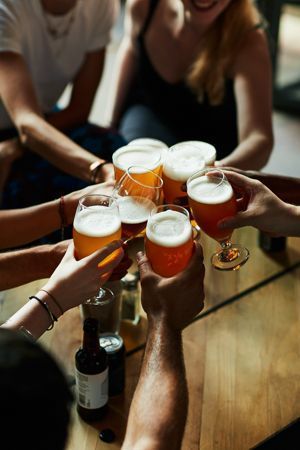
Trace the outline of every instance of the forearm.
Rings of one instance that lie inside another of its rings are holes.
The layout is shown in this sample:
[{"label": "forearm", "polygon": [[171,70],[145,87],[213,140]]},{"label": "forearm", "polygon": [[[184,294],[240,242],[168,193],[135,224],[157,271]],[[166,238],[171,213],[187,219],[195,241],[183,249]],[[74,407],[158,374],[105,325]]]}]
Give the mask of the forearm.
[{"label": "forearm", "polygon": [[242,141],[238,146],[231,154],[219,161],[220,165],[224,167],[229,166],[245,170],[258,170],[265,166],[269,158],[273,145],[271,137],[255,133],[248,138]]},{"label": "forearm", "polygon": [[276,175],[253,171],[248,171],[244,174],[260,181],[265,185],[280,198],[285,202],[296,205],[300,205],[300,178],[297,178],[280,175]]},{"label": "forearm", "polygon": [[61,225],[61,220],[59,212],[59,200],[55,200],[50,202],[25,208],[14,210],[6,210],[0,212],[0,248],[11,248],[31,242],[34,240],[46,235],[55,230],[59,229]]},{"label": "forearm", "polygon": [[90,181],[91,177],[90,170],[90,165],[96,161],[103,161],[91,153],[83,149],[58,130],[48,123],[41,117],[35,115],[28,115],[21,123],[18,127],[21,141],[24,145],[34,152],[38,154],[63,171],[86,181]]},{"label": "forearm", "polygon": [[173,450],[180,449],[187,415],[188,396],[182,347],[181,333],[170,328],[162,321],[149,321],[148,337],[139,381],[131,405],[126,434],[123,446],[123,450],[132,449],[166,449],[171,441]]},{"label": "forearm", "polygon": [[56,252],[55,249],[59,244],[54,245],[56,246],[47,245],[43,245],[32,248],[0,253],[0,291],[15,287],[40,279],[48,278],[52,273],[60,262],[64,252]]},{"label": "forearm", "polygon": [[80,125],[84,123],[88,120],[88,114],[83,114],[81,110],[77,108],[66,107],[66,108],[60,111],[52,113],[47,116],[47,121],[54,127],[59,130],[63,130]]},{"label": "forearm", "polygon": [[[37,300],[34,299],[30,300],[21,308],[6,322],[0,327],[7,328],[13,330],[18,330],[22,326],[31,333],[34,338],[37,339],[47,330],[52,323],[50,316]],[[46,301],[50,311],[54,314],[56,318],[60,317],[61,313],[49,295],[42,291],[40,291],[36,294],[41,301]]]}]

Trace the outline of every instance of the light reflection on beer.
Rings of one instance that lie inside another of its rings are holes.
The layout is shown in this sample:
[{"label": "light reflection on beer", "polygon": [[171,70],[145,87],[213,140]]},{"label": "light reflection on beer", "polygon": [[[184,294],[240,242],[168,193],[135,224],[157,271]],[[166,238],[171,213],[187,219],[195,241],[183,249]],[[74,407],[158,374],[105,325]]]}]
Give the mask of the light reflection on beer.
[{"label": "light reflection on beer", "polygon": [[225,179],[221,179],[218,177],[204,175],[194,179],[191,177],[187,184],[187,191],[189,199],[189,203],[194,218],[202,230],[211,237],[220,242],[225,241],[231,237],[233,230],[222,230],[217,227],[218,222],[222,219],[229,216],[234,216],[237,212],[237,205],[233,190],[229,182]]},{"label": "light reflection on beer", "polygon": [[164,183],[163,188],[165,200],[168,203],[172,203],[177,202],[179,198],[183,199],[187,196],[186,192],[182,190],[182,185],[187,181],[190,176],[199,170],[202,170],[205,166],[205,162],[199,149],[189,144],[181,143],[183,144],[177,144],[170,148],[168,151],[164,161],[162,178]]},{"label": "light reflection on beer", "polygon": [[[73,237],[76,254],[76,256],[80,259],[89,255],[113,241],[121,238],[121,222],[117,205],[113,200],[112,206],[107,206],[99,204],[91,204],[93,197],[99,197],[97,196],[89,195],[80,200],[74,219],[73,228]],[[119,251],[115,251],[100,264],[104,265],[110,260],[116,257]],[[88,206],[83,203],[88,202]]]},{"label": "light reflection on beer", "polygon": [[171,277],[183,270],[188,264],[193,252],[193,247],[192,228],[189,219],[189,215],[186,209],[173,205],[167,205],[159,207],[152,212],[147,224],[145,242],[145,250],[154,271],[160,275],[166,277]]},{"label": "light reflection on beer", "polygon": [[161,150],[150,146],[142,145],[128,145],[118,149],[118,150],[113,153],[112,157],[115,173],[116,182],[120,180],[130,166],[137,166],[144,167],[144,171],[140,168],[137,172],[131,174],[134,178],[142,183],[147,184],[149,183],[149,174],[147,174],[148,169],[152,170],[156,174],[160,175],[161,171]]}]

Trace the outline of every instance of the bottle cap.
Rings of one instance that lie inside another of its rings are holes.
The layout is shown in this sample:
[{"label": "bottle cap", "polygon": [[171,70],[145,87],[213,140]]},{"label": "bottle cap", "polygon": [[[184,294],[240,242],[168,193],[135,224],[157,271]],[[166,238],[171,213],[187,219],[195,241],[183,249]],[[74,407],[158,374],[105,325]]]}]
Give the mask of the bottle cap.
[{"label": "bottle cap", "polygon": [[139,279],[139,273],[137,272],[133,273],[135,274],[129,273],[122,279],[123,289],[130,290],[135,290],[137,287]]}]

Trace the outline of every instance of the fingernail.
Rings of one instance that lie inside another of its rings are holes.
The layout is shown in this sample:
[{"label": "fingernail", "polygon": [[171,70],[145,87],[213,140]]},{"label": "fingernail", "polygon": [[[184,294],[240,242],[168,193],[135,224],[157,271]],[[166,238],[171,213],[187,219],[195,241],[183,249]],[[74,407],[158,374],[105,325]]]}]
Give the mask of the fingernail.
[{"label": "fingernail", "polygon": [[143,256],[143,252],[141,251],[139,251],[136,255],[136,259],[139,261]]}]

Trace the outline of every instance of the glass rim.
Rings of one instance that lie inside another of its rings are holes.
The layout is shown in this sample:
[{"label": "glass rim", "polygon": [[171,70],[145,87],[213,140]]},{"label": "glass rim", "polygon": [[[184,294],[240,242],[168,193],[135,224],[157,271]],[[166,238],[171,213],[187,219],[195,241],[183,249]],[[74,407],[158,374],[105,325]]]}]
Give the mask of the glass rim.
[{"label": "glass rim", "polygon": [[112,155],[112,161],[114,166],[120,170],[124,171],[128,170],[129,167],[137,165],[137,166],[140,164],[131,164],[131,166],[127,166],[127,168],[124,166],[117,164],[116,158],[117,158],[119,154],[127,151],[131,151],[136,149],[139,150],[144,150],[153,152],[153,150],[157,150],[158,154],[157,160],[152,164],[153,168],[154,169],[160,165],[162,160],[161,152],[159,148],[150,145],[144,144],[131,144],[129,143],[117,149]]},{"label": "glass rim", "polygon": [[[149,217],[154,215],[160,212],[171,210],[174,210],[182,213],[183,214],[190,220],[190,214],[188,210],[184,207],[180,205],[177,205],[169,203],[169,204],[158,205],[151,210],[150,215]],[[162,210],[158,212],[158,211],[156,210],[160,209]]]},{"label": "glass rim", "polygon": [[217,172],[221,174],[222,176],[219,183],[215,186],[215,189],[217,189],[220,185],[226,181],[227,181],[226,175],[225,174],[221,169],[213,167],[209,167],[211,168],[205,168],[196,172],[189,177],[186,183],[187,188],[189,184],[195,179],[205,175],[209,172]]},{"label": "glass rim", "polygon": [[109,200],[109,204],[107,205],[103,205],[99,204],[99,206],[104,206],[109,208],[116,207],[118,208],[118,205],[116,200],[111,194],[111,196],[103,194],[88,194],[79,198],[78,205],[79,205],[84,208],[88,208],[96,205],[86,205],[82,202],[87,198],[96,198],[103,197]]},{"label": "glass rim", "polygon": [[[163,181],[161,177],[151,169],[145,166],[141,165],[130,165],[126,170],[124,174],[120,180],[117,184],[121,184],[122,179],[126,177],[127,175],[130,179],[130,180],[139,185],[146,188],[151,189],[161,189],[163,185]],[[149,185],[142,182],[134,178],[130,172],[130,171],[133,167],[137,167],[141,168],[146,169],[146,172],[137,173],[142,175],[150,172],[155,178],[159,180],[160,185],[158,186]]]}]

